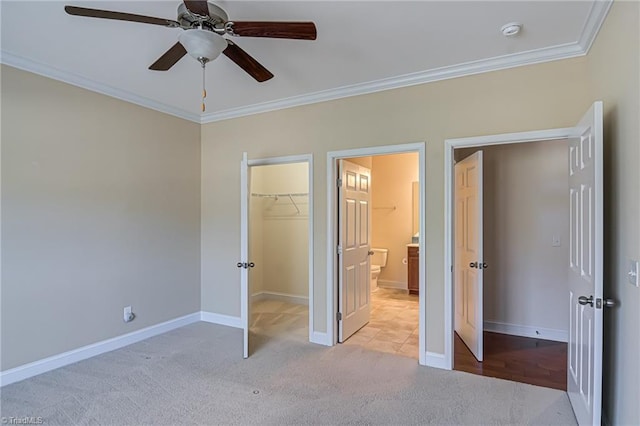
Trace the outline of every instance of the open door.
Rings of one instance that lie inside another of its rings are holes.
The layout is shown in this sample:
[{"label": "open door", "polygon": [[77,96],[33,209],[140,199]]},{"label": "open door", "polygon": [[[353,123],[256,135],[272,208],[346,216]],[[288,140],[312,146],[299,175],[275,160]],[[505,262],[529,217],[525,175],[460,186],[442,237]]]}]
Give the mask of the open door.
[{"label": "open door", "polygon": [[483,270],[486,265],[483,260],[483,161],[482,151],[478,151],[455,165],[455,268],[454,272],[455,298],[455,329],[457,333],[474,355],[478,361],[483,361]]},{"label": "open door", "polygon": [[603,307],[610,305],[603,298],[603,159],[602,102],[595,102],[575,128],[575,137],[569,140],[570,253],[569,276],[569,307],[570,311],[568,357],[568,394],[579,425],[601,425],[602,363],[603,337]]},{"label": "open door", "polygon": [[250,310],[249,271],[254,265],[249,259],[249,185],[250,181],[249,176],[250,170],[246,151],[242,157],[240,174],[241,186],[240,191],[241,209],[240,220],[241,224],[240,229],[240,261],[236,264],[240,271],[241,299],[241,319],[243,330],[243,357],[248,359],[250,352],[249,340],[250,334]]},{"label": "open door", "polygon": [[369,322],[370,314],[370,250],[371,213],[370,192],[370,170],[366,168],[344,160],[339,160],[339,210],[338,219],[339,225],[338,246],[339,284],[338,341],[342,343],[357,331]]}]

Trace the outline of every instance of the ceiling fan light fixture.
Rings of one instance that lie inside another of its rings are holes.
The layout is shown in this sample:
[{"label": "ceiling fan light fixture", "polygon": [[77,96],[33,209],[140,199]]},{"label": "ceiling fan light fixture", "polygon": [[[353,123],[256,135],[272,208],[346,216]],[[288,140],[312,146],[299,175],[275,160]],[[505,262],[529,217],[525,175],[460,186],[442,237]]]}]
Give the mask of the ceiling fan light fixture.
[{"label": "ceiling fan light fixture", "polygon": [[186,50],[188,54],[198,60],[204,59],[208,62],[213,60],[219,56],[227,47],[227,41],[221,36],[213,32],[201,29],[188,29],[181,33],[179,37],[179,40]]}]

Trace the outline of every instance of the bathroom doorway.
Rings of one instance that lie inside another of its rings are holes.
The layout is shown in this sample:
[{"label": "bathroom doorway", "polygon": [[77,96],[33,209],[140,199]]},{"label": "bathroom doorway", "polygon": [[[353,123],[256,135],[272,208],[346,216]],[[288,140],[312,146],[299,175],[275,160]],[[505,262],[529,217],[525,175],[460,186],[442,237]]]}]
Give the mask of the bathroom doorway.
[{"label": "bathroom doorway", "polygon": [[286,157],[281,159],[252,160],[248,162],[248,257],[251,261],[248,276],[248,355],[272,345],[276,345],[283,339],[309,342],[312,302],[312,267],[313,258],[312,247],[312,225],[311,160],[297,157]]},{"label": "bathroom doorway", "polygon": [[[336,155],[332,162],[338,181],[334,195],[336,241],[337,245],[333,267],[335,275],[334,302],[336,309],[335,342],[413,358],[421,361],[421,332],[423,325],[421,303],[424,299],[424,291],[420,294],[420,281],[424,285],[424,276],[421,272],[420,237],[422,204],[420,188],[424,183],[421,151],[414,146],[410,149],[386,147],[377,151],[373,148],[365,155]],[[351,314],[359,309],[363,310],[355,324],[349,323]],[[349,252],[349,247],[353,248],[353,254]],[[348,260],[355,254],[355,260]]]}]

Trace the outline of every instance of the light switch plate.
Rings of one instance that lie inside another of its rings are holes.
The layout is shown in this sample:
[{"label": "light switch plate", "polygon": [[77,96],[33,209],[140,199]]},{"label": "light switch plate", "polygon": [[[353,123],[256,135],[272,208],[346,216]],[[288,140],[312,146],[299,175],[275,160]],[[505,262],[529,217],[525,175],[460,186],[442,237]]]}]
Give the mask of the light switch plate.
[{"label": "light switch plate", "polygon": [[640,287],[638,272],[639,267],[638,266],[638,261],[634,260],[629,260],[628,278],[630,283],[636,287]]},{"label": "light switch plate", "polygon": [[555,247],[560,247],[561,245],[561,239],[559,235],[553,235],[552,238],[552,246]]}]

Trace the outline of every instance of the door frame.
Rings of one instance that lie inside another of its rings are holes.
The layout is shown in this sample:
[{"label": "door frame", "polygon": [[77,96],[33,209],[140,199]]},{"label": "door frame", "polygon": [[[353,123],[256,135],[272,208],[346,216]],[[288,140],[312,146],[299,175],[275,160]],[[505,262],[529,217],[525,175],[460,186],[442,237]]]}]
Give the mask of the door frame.
[{"label": "door frame", "polygon": [[454,256],[454,207],[454,149],[459,148],[479,147],[495,145],[536,142],[550,140],[564,140],[575,136],[575,128],[571,127],[514,133],[490,135],[474,137],[449,139],[445,140],[445,229],[444,248],[445,252],[444,271],[444,286],[445,302],[444,306],[445,312],[444,335],[445,339],[444,368],[453,370],[454,354],[454,305],[455,301],[453,280]]},{"label": "door frame", "polygon": [[425,265],[426,259],[426,246],[424,237],[426,229],[425,213],[426,199],[426,154],[425,141],[413,143],[361,148],[327,152],[327,273],[326,294],[327,308],[326,315],[327,345],[332,346],[337,344],[338,339],[336,315],[338,311],[337,289],[338,283],[337,236],[338,230],[337,213],[337,187],[336,183],[338,178],[337,160],[350,158],[418,152],[420,197],[419,210],[420,219],[419,225],[419,363],[427,366],[426,339],[426,269]]},{"label": "door frame", "polygon": [[[257,166],[278,165],[300,163],[308,163],[308,268],[308,291],[309,341],[313,343],[314,317],[313,313],[314,301],[314,240],[313,235],[314,223],[313,214],[314,216],[313,199],[313,154],[301,154],[303,155],[282,156],[248,160],[247,163],[249,168]],[[249,290],[247,296],[251,304],[251,293]],[[250,182],[248,182],[248,187],[250,190]],[[250,229],[249,231],[249,239],[250,237]]]}]

